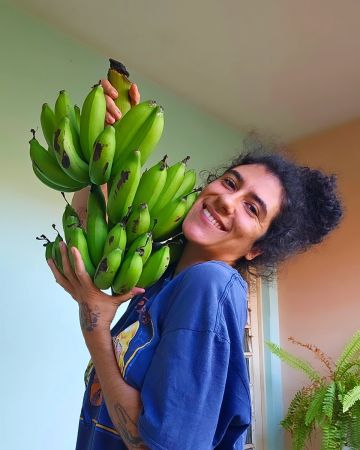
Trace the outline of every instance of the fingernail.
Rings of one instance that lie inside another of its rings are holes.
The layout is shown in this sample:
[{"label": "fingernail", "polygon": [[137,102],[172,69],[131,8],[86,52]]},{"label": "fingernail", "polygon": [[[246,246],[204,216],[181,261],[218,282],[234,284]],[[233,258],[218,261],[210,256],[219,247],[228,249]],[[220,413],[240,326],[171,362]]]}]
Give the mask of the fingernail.
[{"label": "fingernail", "polygon": [[76,252],[76,248],[75,247],[71,247],[71,251],[74,255]]},{"label": "fingernail", "polygon": [[60,241],[59,246],[60,244],[60,247],[64,249],[65,247],[65,242],[64,241]]},{"label": "fingernail", "polygon": [[113,96],[117,96],[118,94],[116,90],[112,90],[112,94]]}]

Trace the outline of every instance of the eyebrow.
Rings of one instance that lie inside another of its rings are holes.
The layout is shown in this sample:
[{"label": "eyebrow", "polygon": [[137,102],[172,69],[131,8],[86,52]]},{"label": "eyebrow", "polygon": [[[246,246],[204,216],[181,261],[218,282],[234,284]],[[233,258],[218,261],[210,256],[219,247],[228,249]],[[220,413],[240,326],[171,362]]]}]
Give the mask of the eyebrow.
[{"label": "eyebrow", "polygon": [[[251,191],[250,190],[250,195],[259,205],[261,210],[262,210],[264,217],[267,215],[267,208],[266,204],[255,192]],[[244,179],[240,173],[234,169],[231,169],[226,172],[229,173],[230,173],[235,176],[239,183],[243,184],[244,183]]]}]

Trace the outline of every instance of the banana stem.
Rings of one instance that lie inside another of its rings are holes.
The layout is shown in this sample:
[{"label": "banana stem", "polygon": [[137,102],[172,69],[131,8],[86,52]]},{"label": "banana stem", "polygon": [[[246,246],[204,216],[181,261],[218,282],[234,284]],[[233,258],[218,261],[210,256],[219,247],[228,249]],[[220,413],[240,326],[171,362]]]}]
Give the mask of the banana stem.
[{"label": "banana stem", "polygon": [[36,237],[36,240],[42,240],[46,241],[46,244],[42,244],[45,246],[51,242],[44,234],[41,235]]}]

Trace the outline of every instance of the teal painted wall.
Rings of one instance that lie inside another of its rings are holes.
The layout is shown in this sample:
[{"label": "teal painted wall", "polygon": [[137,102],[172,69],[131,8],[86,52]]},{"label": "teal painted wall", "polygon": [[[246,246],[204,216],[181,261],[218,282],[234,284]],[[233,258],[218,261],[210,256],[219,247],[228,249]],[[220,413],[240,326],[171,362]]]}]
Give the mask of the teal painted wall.
[{"label": "teal painted wall", "polygon": [[[58,32],[0,0],[1,84],[0,122],[1,149],[1,198],[2,210],[0,226],[2,264],[1,273],[2,290],[1,294],[2,314],[0,349],[2,357],[1,383],[3,408],[1,414],[2,435],[1,448],[16,450],[61,450],[74,448],[83,390],[83,373],[88,361],[88,353],[83,342],[77,316],[77,305],[54,281],[45,261],[43,247],[34,237],[43,233],[53,238],[52,222],[59,225],[64,203],[60,195],[40,184],[32,173],[28,152],[28,142],[31,136],[29,128],[40,127],[39,114],[43,102],[54,104],[59,89],[67,89],[79,105],[93,83],[107,72],[107,55],[102,55]],[[143,99],[154,98],[165,107],[166,121],[164,136],[153,159],[158,159],[168,152],[174,162],[188,154],[192,156],[190,166],[198,169],[216,166],[233,155],[240,147],[240,133],[227,127],[168,92],[144,79],[141,74],[131,73],[141,89]]]}]

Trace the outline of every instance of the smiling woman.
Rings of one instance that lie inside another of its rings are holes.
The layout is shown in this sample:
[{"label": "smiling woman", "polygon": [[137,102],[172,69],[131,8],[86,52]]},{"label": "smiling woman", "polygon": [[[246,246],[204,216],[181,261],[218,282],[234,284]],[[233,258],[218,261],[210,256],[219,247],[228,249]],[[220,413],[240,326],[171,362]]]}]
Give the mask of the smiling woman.
[{"label": "smiling woman", "polygon": [[[50,259],[49,263],[56,279],[79,304],[81,328],[91,359],[85,375],[86,387],[79,425],[76,450],[154,449],[159,450],[242,450],[251,415],[249,384],[243,348],[243,338],[247,315],[247,285],[240,273],[256,268],[258,274],[264,273],[285,258],[321,241],[338,223],[341,217],[341,206],[336,193],[335,178],[296,164],[277,154],[243,154],[219,176],[211,176],[182,224],[186,242],[180,260],[170,267],[161,279],[144,292],[137,288],[121,296],[109,296],[95,287],[85,270],[80,254],[74,248],[75,272],[71,267],[64,244],[62,250],[64,276],[58,272]],[[110,325],[120,304],[133,296],[125,313],[111,330]],[[114,112],[114,92],[108,82],[103,84],[107,97],[108,117]],[[80,210],[83,206],[80,197],[77,193],[73,204]]]},{"label": "smiling woman", "polygon": [[[251,166],[260,166],[268,175],[276,178],[281,185],[281,202],[277,213],[272,217],[266,231],[253,242],[252,252],[257,254],[255,258],[241,257],[234,264],[242,273],[249,272],[255,275],[271,277],[278,264],[297,253],[305,251],[312,245],[320,243],[339,223],[342,217],[342,206],[337,192],[336,179],[335,175],[328,175],[318,170],[307,167],[299,166],[288,158],[274,153],[268,153],[264,148],[256,151],[243,154],[236,158],[220,177],[235,177],[237,184],[234,180],[226,181],[237,189],[239,185],[244,185],[244,178],[236,172]],[[267,207],[265,199],[272,196],[275,192],[270,185],[264,188],[267,192],[263,198],[254,192],[251,204],[255,215],[261,217],[261,209],[267,214]],[[219,178],[218,174],[209,174],[207,183],[212,183]],[[257,183],[256,189],[260,189],[263,181]]]}]

